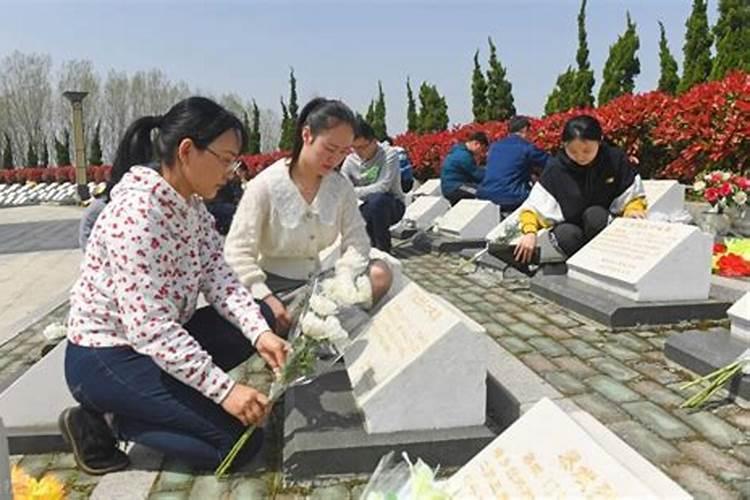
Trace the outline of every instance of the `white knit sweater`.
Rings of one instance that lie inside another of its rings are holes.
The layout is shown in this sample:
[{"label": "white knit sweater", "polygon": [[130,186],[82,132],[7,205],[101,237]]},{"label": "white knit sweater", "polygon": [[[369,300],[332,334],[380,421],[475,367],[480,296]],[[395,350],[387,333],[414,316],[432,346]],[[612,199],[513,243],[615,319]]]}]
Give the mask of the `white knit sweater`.
[{"label": "white knit sweater", "polygon": [[316,197],[311,204],[307,203],[290,177],[288,159],[282,159],[265,169],[248,183],[233,220],[225,245],[225,258],[245,285],[249,288],[257,299],[262,299],[272,293],[265,283],[265,271],[288,278],[305,280],[319,269],[319,253],[334,243],[340,235],[342,253],[352,245],[362,255],[369,255],[370,245],[364,222],[358,208],[357,198],[350,182],[337,172],[332,172],[323,178]]}]

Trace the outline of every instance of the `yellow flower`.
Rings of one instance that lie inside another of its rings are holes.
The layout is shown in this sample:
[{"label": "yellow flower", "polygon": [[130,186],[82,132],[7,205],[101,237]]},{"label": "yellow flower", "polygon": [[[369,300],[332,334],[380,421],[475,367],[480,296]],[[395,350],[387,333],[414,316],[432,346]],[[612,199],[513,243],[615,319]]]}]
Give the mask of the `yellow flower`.
[{"label": "yellow flower", "polygon": [[64,485],[56,478],[52,475],[47,475],[38,481],[27,474],[15,464],[12,470],[11,478],[13,489],[13,496],[14,500],[62,500],[65,498],[64,491]]}]

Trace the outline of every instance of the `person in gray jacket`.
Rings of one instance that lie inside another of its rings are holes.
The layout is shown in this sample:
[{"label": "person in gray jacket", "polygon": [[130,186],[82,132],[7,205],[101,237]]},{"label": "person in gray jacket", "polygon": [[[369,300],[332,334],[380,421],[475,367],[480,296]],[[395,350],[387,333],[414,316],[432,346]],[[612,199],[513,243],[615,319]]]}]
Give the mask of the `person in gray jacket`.
[{"label": "person in gray jacket", "polygon": [[366,223],[366,227],[372,246],[390,253],[391,247],[390,227],[401,220],[405,211],[404,198],[401,186],[399,154],[396,149],[377,141],[373,128],[361,116],[357,114],[354,140],[352,148],[355,151],[346,157],[340,172],[350,180],[361,203],[360,211]]}]

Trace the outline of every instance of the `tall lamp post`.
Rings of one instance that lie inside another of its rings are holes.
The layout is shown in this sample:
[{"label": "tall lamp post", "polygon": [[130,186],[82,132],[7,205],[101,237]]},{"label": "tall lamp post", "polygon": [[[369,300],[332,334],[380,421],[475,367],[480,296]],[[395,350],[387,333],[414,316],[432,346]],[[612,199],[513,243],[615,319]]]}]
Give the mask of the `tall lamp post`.
[{"label": "tall lamp post", "polygon": [[72,91],[66,91],[62,95],[71,102],[73,114],[73,129],[75,153],[74,158],[74,164],[76,171],[76,177],[77,191],[80,201],[87,200],[90,196],[87,184],[86,171],[86,160],[83,121],[83,100],[88,94],[88,92]]}]

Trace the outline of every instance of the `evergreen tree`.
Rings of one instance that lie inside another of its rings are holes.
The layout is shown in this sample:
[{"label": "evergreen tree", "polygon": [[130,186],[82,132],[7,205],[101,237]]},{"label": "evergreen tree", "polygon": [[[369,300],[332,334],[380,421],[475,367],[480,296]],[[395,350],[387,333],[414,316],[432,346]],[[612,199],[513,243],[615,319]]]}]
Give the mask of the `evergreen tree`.
[{"label": "evergreen tree", "polygon": [[438,91],[436,86],[423,82],[420,87],[419,98],[420,102],[419,119],[418,117],[419,126],[418,131],[422,133],[441,131],[446,130],[448,125],[449,119],[447,113],[447,104],[445,99]]},{"label": "evergreen tree", "polygon": [[294,123],[290,117],[289,111],[282,97],[280,101],[282,109],[281,134],[279,145],[279,149],[283,151],[288,151],[292,149],[293,145]]},{"label": "evergreen tree", "polygon": [[640,72],[640,63],[636,54],[639,47],[639,40],[636,30],[636,26],[627,13],[626,30],[610,48],[609,55],[604,68],[602,85],[599,92],[598,101],[599,106],[604,104],[621,95],[632,92],[634,88],[634,79]]},{"label": "evergreen tree", "polygon": [[569,66],[564,73],[558,76],[554,89],[550,94],[545,105],[545,115],[565,111],[572,108],[591,107],[595,104],[592,92],[595,81],[593,71],[590,67],[585,18],[586,0],[582,1],[577,19],[578,29],[578,47],[576,55],[577,70]]},{"label": "evergreen tree", "polygon": [[682,78],[678,87],[678,92],[684,92],[696,84],[707,81],[712,69],[711,52],[712,39],[709,29],[707,14],[707,0],[693,0],[692,12],[686,22],[686,29],[685,42],[683,48],[684,57]]},{"label": "evergreen tree", "polygon": [[664,28],[663,23],[659,20],[660,36],[659,48],[660,72],[660,78],[658,84],[658,90],[674,95],[677,91],[677,87],[679,83],[678,68],[677,62],[670,52],[667,41]]},{"label": "evergreen tree", "polygon": [[371,100],[368,106],[368,108],[365,114],[365,120],[368,124],[372,124],[372,123],[375,119],[375,104],[374,100]]},{"label": "evergreen tree", "polygon": [[373,115],[373,121],[368,121],[373,128],[377,139],[381,141],[384,140],[387,135],[386,114],[386,107],[384,93],[382,88],[382,84],[379,80],[378,85],[378,97],[374,104]]},{"label": "evergreen tree", "polygon": [[407,90],[407,130],[410,132],[415,132],[419,130],[419,116],[417,112],[417,108],[415,100],[412,89],[410,85],[410,81],[408,77],[406,82]]},{"label": "evergreen tree", "polygon": [[249,154],[250,148],[250,142],[251,138],[252,130],[250,126],[248,114],[246,110],[243,110],[243,128],[247,137],[247,141],[242,150],[240,154]]},{"label": "evergreen tree", "polygon": [[489,120],[506,120],[516,114],[512,92],[512,85],[506,78],[506,71],[498,59],[496,48],[491,38],[488,39],[490,50],[489,67],[487,75],[487,116]]},{"label": "evergreen tree", "polygon": [[290,121],[291,119],[293,128],[298,118],[298,101],[296,86],[296,79],[294,73],[294,69],[290,67],[290,91],[289,108],[288,106]]},{"label": "evergreen tree", "polygon": [[4,135],[5,143],[5,147],[3,153],[2,164],[3,168],[12,169],[14,166],[12,147],[11,139],[7,132]]},{"label": "evergreen tree", "polygon": [[572,99],[577,89],[576,83],[578,72],[569,66],[565,72],[558,76],[555,87],[548,97],[545,106],[545,115],[549,115],[567,110],[575,107]]},{"label": "evergreen tree", "polygon": [[40,159],[40,164],[45,167],[48,167],[50,163],[49,158],[49,151],[47,142],[46,137],[42,137],[42,141]]},{"label": "evergreen tree", "polygon": [[90,150],[90,154],[89,165],[102,165],[102,152],[100,134],[100,123],[97,123],[94,132],[94,136],[91,145]]},{"label": "evergreen tree", "polygon": [[472,83],[471,87],[472,95],[472,109],[475,122],[482,123],[487,121],[487,83],[478,60],[479,53],[478,49],[474,55],[474,68],[472,76]]},{"label": "evergreen tree", "polygon": [[750,72],[750,2],[746,0],[719,0],[719,17],[716,25],[713,30],[716,43],[716,55],[710,75],[711,80],[721,79],[730,71],[734,69]]},{"label": "evergreen tree", "polygon": [[252,112],[253,120],[252,130],[249,132],[248,149],[248,153],[252,155],[259,154],[261,151],[260,117],[259,109],[254,99],[253,102]]},{"label": "evergreen tree", "polygon": [[71,165],[70,148],[70,140],[69,133],[66,128],[63,132],[63,140],[64,141],[60,142],[55,135],[54,140],[54,145],[56,158],[58,166],[67,166]]}]

